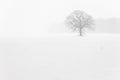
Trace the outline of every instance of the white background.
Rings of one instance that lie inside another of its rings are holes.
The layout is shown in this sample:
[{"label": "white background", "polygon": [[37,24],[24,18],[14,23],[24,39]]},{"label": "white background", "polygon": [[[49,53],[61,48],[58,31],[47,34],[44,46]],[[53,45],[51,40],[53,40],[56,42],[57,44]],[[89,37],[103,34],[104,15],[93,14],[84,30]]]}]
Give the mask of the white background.
[{"label": "white background", "polygon": [[88,13],[92,15],[95,19],[100,18],[120,17],[119,4],[119,0],[0,0],[0,80],[120,80],[120,35],[108,34],[99,35],[97,34],[80,37],[77,35],[56,35],[46,36],[49,28],[54,24],[63,22],[65,18],[68,14],[74,10],[78,9],[83,10]]}]

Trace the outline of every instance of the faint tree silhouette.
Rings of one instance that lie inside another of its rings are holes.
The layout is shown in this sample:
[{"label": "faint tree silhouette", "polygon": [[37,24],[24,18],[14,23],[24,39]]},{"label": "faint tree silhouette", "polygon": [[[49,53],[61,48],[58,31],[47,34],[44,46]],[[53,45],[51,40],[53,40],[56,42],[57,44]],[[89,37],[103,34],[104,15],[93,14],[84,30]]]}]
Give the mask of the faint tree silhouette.
[{"label": "faint tree silhouette", "polygon": [[65,25],[72,29],[74,31],[80,32],[79,33],[81,37],[83,35],[83,31],[85,28],[92,29],[93,29],[92,25],[94,25],[94,18],[93,20],[92,16],[89,15],[83,11],[77,10],[73,11],[69,16],[68,15],[65,21]]}]

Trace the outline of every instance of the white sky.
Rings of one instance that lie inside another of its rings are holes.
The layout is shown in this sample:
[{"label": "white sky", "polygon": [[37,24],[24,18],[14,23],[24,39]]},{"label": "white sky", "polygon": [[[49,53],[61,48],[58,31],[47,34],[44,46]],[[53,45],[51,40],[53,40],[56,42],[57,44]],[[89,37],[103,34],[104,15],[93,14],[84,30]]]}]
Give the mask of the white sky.
[{"label": "white sky", "polygon": [[95,18],[103,18],[116,17],[120,17],[120,9],[119,11],[120,5],[119,6],[120,1],[118,0],[0,0],[0,33],[3,34],[27,34],[31,35],[33,34],[38,35],[42,33],[40,32],[46,32],[48,28],[49,27],[53,24],[64,21],[65,17],[71,12],[74,10],[78,9],[83,10],[94,17]]}]

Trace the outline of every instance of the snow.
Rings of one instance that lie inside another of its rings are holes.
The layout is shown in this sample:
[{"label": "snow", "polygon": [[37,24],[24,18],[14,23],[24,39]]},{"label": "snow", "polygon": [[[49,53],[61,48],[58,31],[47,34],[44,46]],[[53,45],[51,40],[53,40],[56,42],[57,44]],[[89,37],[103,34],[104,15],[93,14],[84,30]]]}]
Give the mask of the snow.
[{"label": "snow", "polygon": [[45,36],[37,37],[1,37],[0,40],[0,80],[120,80],[120,58],[119,60],[120,54],[120,35],[118,34],[88,34],[82,37],[80,37],[77,35],[67,35],[69,34],[63,35],[59,35],[54,35]]}]

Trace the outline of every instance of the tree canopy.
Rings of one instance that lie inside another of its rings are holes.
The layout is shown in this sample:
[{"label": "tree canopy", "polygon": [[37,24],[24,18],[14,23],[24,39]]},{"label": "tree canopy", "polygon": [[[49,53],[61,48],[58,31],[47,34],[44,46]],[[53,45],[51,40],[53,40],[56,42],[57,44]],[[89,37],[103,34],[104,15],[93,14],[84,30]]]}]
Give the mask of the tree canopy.
[{"label": "tree canopy", "polygon": [[68,15],[65,21],[65,24],[74,31],[76,31],[80,33],[80,36],[82,36],[82,33],[84,32],[82,32],[84,28],[87,28],[92,29],[92,25],[94,24],[94,20],[93,20],[92,16],[89,15],[83,11],[77,10],[73,11],[69,16]]}]

